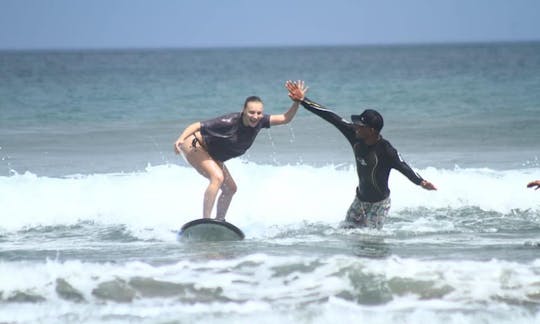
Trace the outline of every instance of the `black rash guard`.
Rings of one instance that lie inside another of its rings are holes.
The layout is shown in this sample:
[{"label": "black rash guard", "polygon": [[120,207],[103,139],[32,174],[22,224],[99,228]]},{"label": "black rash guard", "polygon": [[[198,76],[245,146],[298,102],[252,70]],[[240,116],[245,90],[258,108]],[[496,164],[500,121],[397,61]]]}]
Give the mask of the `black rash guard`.
[{"label": "black rash guard", "polygon": [[357,196],[361,201],[372,202],[377,202],[385,199],[390,196],[390,191],[388,187],[388,179],[391,168],[399,171],[415,184],[419,185],[423,180],[418,174],[414,172],[408,164],[402,160],[396,149],[386,140],[381,137],[379,141],[373,145],[368,145],[360,138],[356,136],[354,125],[326,108],[306,98],[300,103],[308,110],[334,125],[347,138],[353,149],[356,161],[356,167],[359,180],[359,184],[357,188]]},{"label": "black rash guard", "polygon": [[233,113],[201,122],[201,127],[200,131],[210,156],[216,160],[223,162],[227,160],[241,155],[245,153],[253,143],[261,128],[270,128],[270,115],[263,115],[263,117],[255,127],[245,126],[242,121],[242,113]]}]

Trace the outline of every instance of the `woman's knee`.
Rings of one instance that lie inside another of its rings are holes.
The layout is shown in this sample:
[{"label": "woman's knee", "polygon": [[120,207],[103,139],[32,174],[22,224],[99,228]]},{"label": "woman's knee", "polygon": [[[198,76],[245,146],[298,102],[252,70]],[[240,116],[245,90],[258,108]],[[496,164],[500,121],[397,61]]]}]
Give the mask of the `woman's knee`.
[{"label": "woman's knee", "polygon": [[229,195],[234,195],[237,191],[237,187],[236,183],[232,182],[226,182],[228,183],[224,183],[221,188],[223,192]]},{"label": "woman's knee", "polygon": [[223,184],[225,180],[223,173],[219,172],[215,172],[210,175],[210,183],[217,186],[218,188],[223,186]]}]

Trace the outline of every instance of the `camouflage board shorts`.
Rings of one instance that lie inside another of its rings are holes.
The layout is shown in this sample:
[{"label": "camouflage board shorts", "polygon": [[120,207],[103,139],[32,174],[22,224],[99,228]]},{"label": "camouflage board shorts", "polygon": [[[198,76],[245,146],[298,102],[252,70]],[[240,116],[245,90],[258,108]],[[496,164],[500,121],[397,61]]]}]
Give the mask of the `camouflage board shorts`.
[{"label": "camouflage board shorts", "polygon": [[382,228],[391,205],[390,197],[378,202],[366,202],[360,201],[356,196],[347,213],[343,227],[349,228],[360,227],[366,227],[380,229]]}]

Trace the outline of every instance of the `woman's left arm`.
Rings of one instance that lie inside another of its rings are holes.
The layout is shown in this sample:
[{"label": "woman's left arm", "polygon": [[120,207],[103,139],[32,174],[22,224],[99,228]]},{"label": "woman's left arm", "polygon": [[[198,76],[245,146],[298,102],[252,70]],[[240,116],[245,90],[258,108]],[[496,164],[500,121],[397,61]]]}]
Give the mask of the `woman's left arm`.
[{"label": "woman's left arm", "polygon": [[290,91],[294,91],[298,98],[294,97],[289,94],[289,96],[293,102],[291,106],[288,111],[283,114],[277,115],[270,115],[270,126],[276,125],[280,125],[289,123],[293,118],[297,112],[301,101],[304,97],[308,89],[303,80],[298,80],[297,82],[293,82],[289,80],[285,83],[285,87]]},{"label": "woman's left arm", "polygon": [[270,126],[286,124],[290,122],[293,118],[297,112],[299,107],[299,102],[295,101],[291,106],[288,111],[283,114],[275,115],[271,115],[270,118]]}]

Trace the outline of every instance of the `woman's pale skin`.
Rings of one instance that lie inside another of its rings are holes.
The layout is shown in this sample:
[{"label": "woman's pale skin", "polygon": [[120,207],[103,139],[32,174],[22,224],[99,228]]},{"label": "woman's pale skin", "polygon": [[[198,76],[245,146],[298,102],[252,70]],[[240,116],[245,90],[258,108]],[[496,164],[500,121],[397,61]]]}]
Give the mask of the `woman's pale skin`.
[{"label": "woman's pale skin", "polygon": [[[223,162],[214,160],[203,147],[192,148],[193,135],[204,146],[204,142],[200,132],[201,126],[201,122],[195,122],[187,127],[178,138],[174,145],[174,149],[177,154],[183,153],[187,161],[202,175],[210,181],[204,193],[203,210],[203,218],[210,218],[213,207],[219,190],[222,190],[217,202],[216,219],[223,220],[230,205],[233,196],[237,190],[237,185]],[[262,102],[252,101],[247,103],[243,110],[243,115],[242,122],[244,126],[251,127],[256,127],[263,117],[264,106]],[[270,115],[270,125],[273,126],[287,124],[293,119],[299,107],[299,102],[295,101],[284,114]],[[304,87],[303,81],[299,81],[302,87]]]}]

